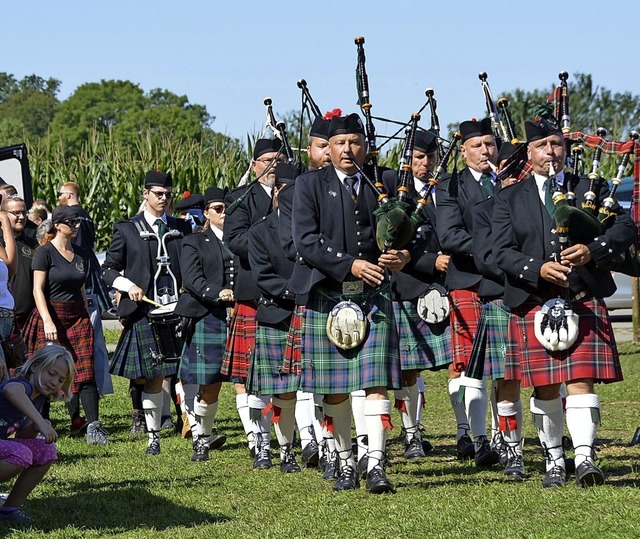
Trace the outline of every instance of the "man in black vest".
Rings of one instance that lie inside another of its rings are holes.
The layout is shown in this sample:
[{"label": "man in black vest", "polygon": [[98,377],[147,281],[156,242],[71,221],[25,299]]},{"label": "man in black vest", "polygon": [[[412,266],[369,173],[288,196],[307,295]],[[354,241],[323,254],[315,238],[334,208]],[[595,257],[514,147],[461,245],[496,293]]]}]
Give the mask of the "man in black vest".
[{"label": "man in black vest", "polygon": [[[177,364],[161,361],[153,336],[148,317],[150,305],[142,300],[146,298],[163,304],[175,297],[175,302],[181,285],[180,260],[181,238],[191,232],[191,226],[185,221],[164,214],[172,197],[172,174],[153,170],[146,173],[143,194],[146,203],[144,211],[132,219],[118,221],[114,226],[113,237],[102,268],[104,282],[122,293],[117,312],[124,326],[121,336],[111,361],[111,373],[144,383],[144,391],[132,391],[133,410],[143,409],[149,438],[146,454],[157,456],[160,452],[159,432],[161,426],[162,390],[163,377],[175,374]],[[170,278],[164,282],[156,281],[158,242],[166,235],[167,252],[170,262],[169,268],[176,280],[175,285]]]}]

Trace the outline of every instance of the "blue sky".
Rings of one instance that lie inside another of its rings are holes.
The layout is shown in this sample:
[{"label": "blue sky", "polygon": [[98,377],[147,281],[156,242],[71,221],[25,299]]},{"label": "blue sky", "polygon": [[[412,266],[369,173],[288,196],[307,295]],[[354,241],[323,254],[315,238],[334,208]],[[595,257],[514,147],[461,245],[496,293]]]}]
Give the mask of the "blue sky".
[{"label": "blue sky", "polygon": [[[300,93],[295,82],[303,77],[322,111],[338,107],[349,113],[356,110],[355,68],[356,58],[355,36],[364,35],[373,114],[406,121],[424,102],[426,87],[434,87],[441,124],[484,115],[484,101],[477,73],[486,71],[495,98],[518,87],[529,89],[548,87],[557,82],[559,71],[592,73],[595,83],[611,90],[640,93],[640,78],[637,59],[640,2],[629,0],[605,3],[600,0],[513,2],[350,1],[340,2],[331,0],[315,3],[288,0],[267,2],[247,1],[172,1],[47,2],[39,1],[15,3],[16,9],[4,8],[2,69],[20,78],[31,73],[62,80],[60,99],[68,97],[80,84],[107,79],[131,80],[147,91],[158,86],[189,97],[191,102],[203,104],[216,119],[212,128],[244,140],[246,133],[260,131],[264,121],[264,97],[271,96],[276,116],[300,106]],[[385,132],[384,126],[377,124],[379,132]],[[427,114],[421,124],[428,126]]]}]

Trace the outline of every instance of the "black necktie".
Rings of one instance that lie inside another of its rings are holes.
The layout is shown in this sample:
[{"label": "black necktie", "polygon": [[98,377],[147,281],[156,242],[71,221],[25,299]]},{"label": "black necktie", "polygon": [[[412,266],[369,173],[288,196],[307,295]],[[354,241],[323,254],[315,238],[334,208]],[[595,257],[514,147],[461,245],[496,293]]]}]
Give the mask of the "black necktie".
[{"label": "black necktie", "polygon": [[357,193],[355,187],[356,184],[358,180],[358,176],[346,176],[345,179],[345,183],[349,192],[351,195],[353,201],[356,202],[357,198]]},{"label": "black necktie", "polygon": [[553,201],[553,195],[551,191],[551,179],[547,178],[544,182],[545,190],[545,200],[544,204],[547,211],[552,218],[555,216],[556,207]]},{"label": "black necktie", "polygon": [[491,175],[483,173],[480,178],[480,182],[482,186],[489,195],[494,195],[494,186]]},{"label": "black necktie", "polygon": [[158,232],[158,236],[161,240],[168,231],[168,229],[166,225],[163,221],[163,220],[159,218],[153,223],[157,226]]}]

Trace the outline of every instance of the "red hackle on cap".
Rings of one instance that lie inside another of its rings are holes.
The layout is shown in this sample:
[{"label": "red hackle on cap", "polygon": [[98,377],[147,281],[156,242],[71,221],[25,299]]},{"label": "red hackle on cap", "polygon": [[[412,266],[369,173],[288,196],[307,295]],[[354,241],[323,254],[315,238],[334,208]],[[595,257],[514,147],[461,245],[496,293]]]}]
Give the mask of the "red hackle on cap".
[{"label": "red hackle on cap", "polygon": [[334,117],[341,117],[342,113],[342,109],[336,108],[331,111],[327,111],[324,116],[323,119],[325,120],[329,120]]},{"label": "red hackle on cap", "polygon": [[190,191],[186,190],[188,191],[184,191],[182,197],[184,199],[189,198],[191,195]]}]

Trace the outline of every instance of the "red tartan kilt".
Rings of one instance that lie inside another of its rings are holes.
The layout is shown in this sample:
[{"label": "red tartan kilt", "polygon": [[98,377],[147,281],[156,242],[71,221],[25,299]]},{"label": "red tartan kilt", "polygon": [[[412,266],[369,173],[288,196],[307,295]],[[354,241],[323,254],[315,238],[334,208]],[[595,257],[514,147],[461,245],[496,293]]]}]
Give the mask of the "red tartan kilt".
[{"label": "red tartan kilt", "polygon": [[221,368],[221,374],[235,378],[247,378],[249,368],[253,351],[255,347],[256,323],[256,317],[257,309],[253,302],[236,302],[234,309],[234,313],[230,323],[229,333],[226,344],[224,357]]},{"label": "red tartan kilt", "polygon": [[450,319],[452,331],[453,363],[454,372],[464,372],[469,364],[473,347],[473,343],[477,333],[482,311],[482,303],[479,298],[477,292],[477,287],[458,290],[451,290],[449,294],[451,307],[450,312]]},{"label": "red tartan kilt", "polygon": [[[94,361],[94,337],[93,328],[83,300],[76,301],[48,301],[48,307],[57,331],[58,343],[66,347],[72,354],[75,366],[74,380],[71,389],[76,394],[79,390],[79,384],[95,380]],[[27,321],[23,333],[30,354],[42,347],[48,342],[45,336],[43,321],[38,311],[34,309]]]},{"label": "red tartan kilt", "polygon": [[540,386],[565,382],[578,379],[592,379],[597,382],[611,383],[622,380],[622,374],[613,331],[605,304],[602,300],[593,299],[585,301],[574,301],[572,305],[575,313],[579,316],[579,335],[576,342],[568,351],[551,352],[545,349],[535,336],[534,325],[534,316],[540,307],[539,303],[529,301],[512,311],[509,324],[509,334],[505,365],[505,379],[520,380],[523,387]]}]

